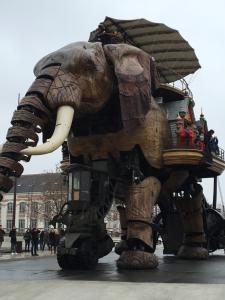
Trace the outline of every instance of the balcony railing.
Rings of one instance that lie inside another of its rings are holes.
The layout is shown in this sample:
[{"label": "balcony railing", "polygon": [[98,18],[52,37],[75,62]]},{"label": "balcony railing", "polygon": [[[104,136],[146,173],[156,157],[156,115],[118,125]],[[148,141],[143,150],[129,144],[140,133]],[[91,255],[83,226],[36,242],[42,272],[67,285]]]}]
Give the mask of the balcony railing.
[{"label": "balcony railing", "polygon": [[224,152],[225,152],[222,148],[218,147],[217,151],[215,152],[209,150],[208,147],[202,147],[202,145],[195,143],[189,138],[181,138],[178,136],[173,136],[169,143],[165,146],[165,150],[175,149],[194,150],[198,150],[203,152],[203,154],[209,155],[213,157],[218,158],[222,160],[224,160]]},{"label": "balcony railing", "polygon": [[212,155],[221,159],[222,160],[224,160],[224,150],[222,148],[218,148],[218,152],[217,153],[211,152]]}]

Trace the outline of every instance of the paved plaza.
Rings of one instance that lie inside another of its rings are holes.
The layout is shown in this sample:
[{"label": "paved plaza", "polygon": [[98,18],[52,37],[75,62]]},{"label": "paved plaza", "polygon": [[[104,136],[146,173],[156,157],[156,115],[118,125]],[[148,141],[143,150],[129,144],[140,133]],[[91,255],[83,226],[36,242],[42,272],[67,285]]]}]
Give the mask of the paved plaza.
[{"label": "paved plaza", "polygon": [[[56,257],[46,252],[38,257],[32,257],[21,254],[11,257],[10,254],[3,254],[0,259],[0,299],[30,299],[36,300],[43,299],[95,299],[99,300],[104,299],[152,299],[162,300],[167,299],[202,299],[224,299],[225,291],[225,257],[222,249],[211,255],[208,261],[192,261],[180,260],[173,256],[162,256],[162,246],[160,245],[157,250],[160,264],[158,268],[154,270],[131,271],[125,270],[121,271],[117,270],[115,261],[118,257],[114,252],[100,260],[96,270],[90,271],[62,271],[59,267],[56,261]],[[7,255],[7,259],[3,258]]]}]

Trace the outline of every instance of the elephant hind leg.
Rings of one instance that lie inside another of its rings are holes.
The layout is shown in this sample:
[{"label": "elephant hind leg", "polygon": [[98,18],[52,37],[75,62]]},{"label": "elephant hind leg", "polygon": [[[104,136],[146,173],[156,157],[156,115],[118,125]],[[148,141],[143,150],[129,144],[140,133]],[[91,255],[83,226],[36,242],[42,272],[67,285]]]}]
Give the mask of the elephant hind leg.
[{"label": "elephant hind leg", "polygon": [[201,185],[195,183],[194,188],[194,192],[189,195],[183,199],[178,199],[180,200],[175,202],[177,207],[180,211],[182,216],[183,227],[185,235],[183,244],[178,251],[177,256],[181,258],[190,259],[208,259],[208,250],[204,247],[206,243],[203,221],[202,210],[202,200],[203,196],[202,189]]},{"label": "elephant hind leg", "polygon": [[153,254],[153,244],[151,223],[153,207],[158,197],[160,191],[161,185],[158,179],[153,177],[148,177],[139,184],[128,187],[126,212],[127,220],[127,239],[126,241],[128,249],[124,250],[121,255],[117,262],[118,268],[125,269],[149,269],[157,267],[158,263],[157,257]]}]

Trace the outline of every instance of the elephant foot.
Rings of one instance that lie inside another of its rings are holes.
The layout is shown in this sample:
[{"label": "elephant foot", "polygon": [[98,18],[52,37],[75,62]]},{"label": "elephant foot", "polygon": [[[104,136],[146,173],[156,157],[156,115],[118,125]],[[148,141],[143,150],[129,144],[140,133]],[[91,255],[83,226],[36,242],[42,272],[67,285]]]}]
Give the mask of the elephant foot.
[{"label": "elephant foot", "polygon": [[124,251],[121,255],[119,259],[117,261],[117,267],[120,269],[153,269],[157,267],[158,265],[158,260],[155,254],[147,252],[136,250],[138,251]]},{"label": "elephant foot", "polygon": [[188,259],[193,259],[204,260],[208,258],[208,253],[207,249],[206,249],[202,247],[193,247],[186,245],[182,245],[179,250],[177,254],[177,255],[179,258]]},{"label": "elephant foot", "polygon": [[123,252],[127,250],[128,250],[128,246],[126,241],[125,240],[121,240],[117,245],[116,243],[115,249],[115,253],[119,255],[123,254],[121,253]]}]

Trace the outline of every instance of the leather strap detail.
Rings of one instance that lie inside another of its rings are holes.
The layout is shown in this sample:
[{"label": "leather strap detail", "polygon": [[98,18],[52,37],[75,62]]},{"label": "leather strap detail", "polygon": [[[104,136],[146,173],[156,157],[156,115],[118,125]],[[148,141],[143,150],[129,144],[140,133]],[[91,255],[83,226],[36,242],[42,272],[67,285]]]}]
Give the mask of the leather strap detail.
[{"label": "leather strap detail", "polygon": [[143,240],[140,239],[135,237],[131,237],[126,240],[126,241],[129,249],[132,250],[136,251],[138,250],[146,252],[153,253],[154,251],[154,249],[143,241]]},{"label": "leather strap detail", "polygon": [[21,150],[26,148],[27,146],[26,142],[25,144],[14,142],[10,142],[8,141],[3,145],[2,154],[3,157],[8,157],[12,158],[16,161],[22,160],[27,162],[30,160],[30,156],[24,155],[20,153]]},{"label": "leather strap detail", "polygon": [[[7,133],[7,137],[6,137],[8,141],[15,140],[22,141],[20,142],[25,143],[25,146],[35,146],[38,142],[39,138],[37,134],[32,129],[28,128],[27,128],[16,126],[9,128]],[[27,139],[33,140],[32,141],[28,141],[26,142]]]},{"label": "leather strap detail", "polygon": [[50,111],[43,103],[37,95],[31,95],[23,98],[20,102],[18,106],[18,109],[24,108],[23,107],[28,105],[35,108],[40,112],[44,114],[50,118],[52,118],[52,113]]},{"label": "leather strap detail", "polygon": [[26,145],[19,143],[11,142],[7,142],[3,145],[2,152],[2,156],[7,156],[3,154],[7,153],[17,153],[26,148]]},{"label": "leather strap detail", "polygon": [[8,175],[11,176],[19,177],[22,173],[24,169],[22,165],[14,160],[10,158],[6,157],[0,157],[0,166],[9,169],[10,174]]},{"label": "leather strap detail", "polygon": [[4,175],[0,173],[0,190],[4,192],[8,192],[12,187],[13,185],[13,181],[11,179]]},{"label": "leather strap detail", "polygon": [[50,87],[52,83],[52,80],[45,78],[37,78],[33,83],[26,94],[26,96],[28,96],[32,94],[39,94],[39,93],[44,97],[42,98],[47,99],[47,95]]},{"label": "leather strap detail", "polygon": [[151,223],[144,220],[135,219],[133,220],[129,220],[126,222],[131,223],[141,223],[145,224],[149,226],[153,226],[152,225]]},{"label": "leather strap detail", "polygon": [[32,113],[28,111],[24,110],[18,110],[20,111],[15,111],[11,122],[12,125],[17,125],[17,123],[21,122],[25,122],[33,126],[37,132],[41,131],[37,128],[38,124],[42,129],[44,125],[44,124],[43,120],[40,118],[36,116]]}]

